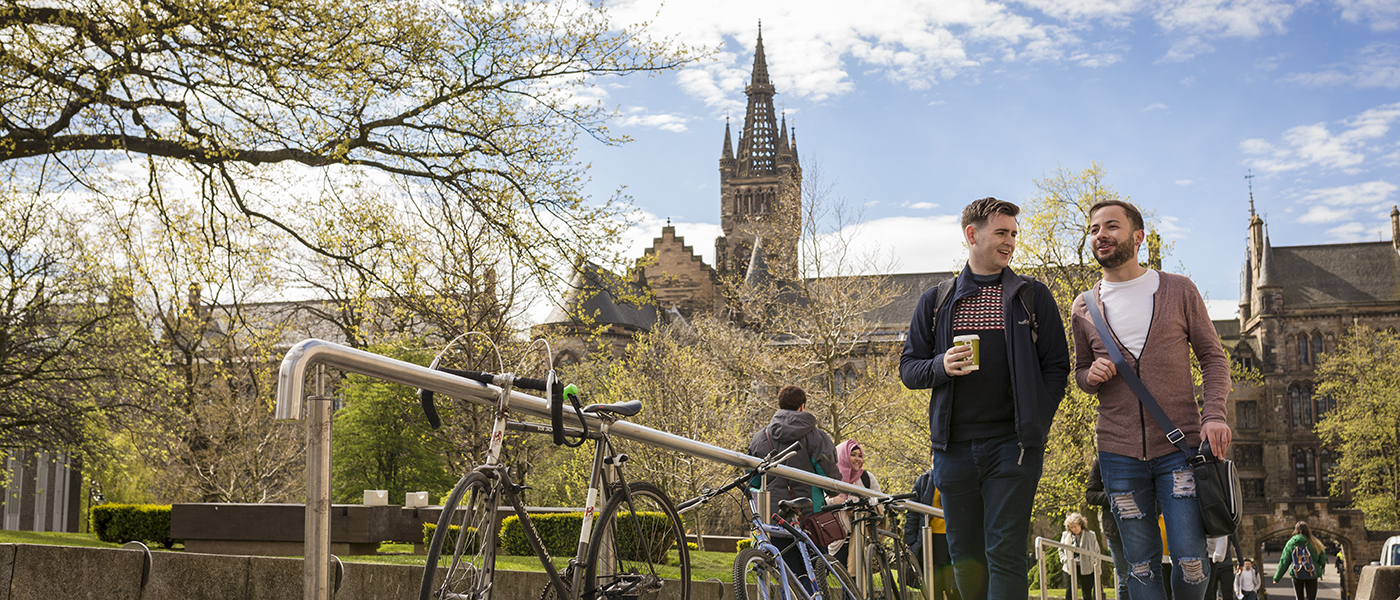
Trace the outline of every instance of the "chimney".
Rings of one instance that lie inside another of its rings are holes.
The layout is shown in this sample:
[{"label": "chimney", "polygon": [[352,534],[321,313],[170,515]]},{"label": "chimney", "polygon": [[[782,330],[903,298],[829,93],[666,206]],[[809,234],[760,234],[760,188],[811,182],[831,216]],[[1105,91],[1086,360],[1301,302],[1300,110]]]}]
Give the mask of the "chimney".
[{"label": "chimney", "polygon": [[1392,225],[1392,243],[1394,248],[1400,251],[1400,206],[1393,206],[1390,216]]}]

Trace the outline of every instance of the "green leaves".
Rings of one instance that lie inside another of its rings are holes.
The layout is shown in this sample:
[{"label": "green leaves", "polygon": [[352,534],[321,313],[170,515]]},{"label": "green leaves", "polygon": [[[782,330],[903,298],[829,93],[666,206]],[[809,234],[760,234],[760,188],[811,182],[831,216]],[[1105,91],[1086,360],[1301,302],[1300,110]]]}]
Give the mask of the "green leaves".
[{"label": "green leaves", "polygon": [[1318,369],[1319,382],[1315,395],[1331,395],[1336,401],[1336,409],[1328,412],[1315,428],[1318,436],[1339,455],[1331,474],[1333,478],[1331,495],[1351,494],[1352,507],[1364,511],[1368,529],[1392,529],[1400,527],[1400,401],[1400,336],[1391,331],[1372,329],[1366,326],[1354,326],[1340,339],[1336,352],[1325,355]]}]

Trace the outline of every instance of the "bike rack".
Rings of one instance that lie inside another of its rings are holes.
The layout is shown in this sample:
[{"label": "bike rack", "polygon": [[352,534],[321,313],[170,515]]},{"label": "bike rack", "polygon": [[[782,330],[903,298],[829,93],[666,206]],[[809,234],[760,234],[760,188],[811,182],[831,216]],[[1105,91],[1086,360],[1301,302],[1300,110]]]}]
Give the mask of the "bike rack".
[{"label": "bike rack", "polygon": [[[307,419],[307,487],[304,588],[306,600],[329,600],[331,592],[329,541],[330,492],[331,400],[326,394],[324,367],[330,367],[494,407],[499,394],[498,388],[417,365],[315,338],[301,341],[289,350],[280,365],[275,415],[277,420],[301,420],[303,400],[308,406],[311,417]],[[610,424],[609,433],[616,437],[689,454],[739,468],[755,468],[762,462],[758,458],[625,421]],[[872,490],[785,466],[776,466],[770,472],[794,481],[860,497],[889,497]],[[550,417],[549,403],[544,399],[513,390],[508,399],[508,406],[514,411],[545,419]],[[904,501],[905,509],[942,519],[943,511],[920,503]],[[316,367],[316,395],[303,397],[309,368]],[[578,425],[578,418],[570,411],[565,411],[566,424]],[[925,565],[931,562],[932,544],[925,544]],[[599,423],[589,417],[591,428]],[[853,578],[864,573],[851,573]]]}]

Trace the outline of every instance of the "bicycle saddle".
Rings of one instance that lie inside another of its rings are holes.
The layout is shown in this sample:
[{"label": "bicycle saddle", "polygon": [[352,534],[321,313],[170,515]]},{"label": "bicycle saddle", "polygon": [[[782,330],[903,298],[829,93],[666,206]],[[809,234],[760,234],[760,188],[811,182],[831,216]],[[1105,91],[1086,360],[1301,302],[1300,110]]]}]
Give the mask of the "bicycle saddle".
[{"label": "bicycle saddle", "polygon": [[641,401],[634,400],[620,403],[608,404],[595,404],[584,407],[581,411],[592,414],[608,413],[626,417],[634,416],[641,410],[642,406]]},{"label": "bicycle saddle", "polygon": [[788,510],[799,513],[804,512],[812,507],[813,503],[810,497],[799,498],[788,500],[781,500],[778,504],[781,509]]}]

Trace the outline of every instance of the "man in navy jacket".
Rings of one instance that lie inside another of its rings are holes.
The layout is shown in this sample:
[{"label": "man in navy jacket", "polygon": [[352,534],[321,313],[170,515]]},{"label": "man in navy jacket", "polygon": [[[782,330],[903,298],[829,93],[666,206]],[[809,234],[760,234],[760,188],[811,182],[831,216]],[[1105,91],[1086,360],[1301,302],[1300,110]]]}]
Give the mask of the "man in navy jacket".
[{"label": "man in navy jacket", "polygon": [[[917,304],[901,359],[901,380],[910,389],[931,388],[929,418],[936,484],[941,493],[955,575],[962,598],[975,599],[1024,597],[1028,586],[1027,541],[1035,491],[1042,471],[1044,447],[1055,411],[1064,395],[1069,371],[1069,353],[1063,326],[1053,295],[1043,283],[1016,274],[1008,267],[1016,244],[1018,206],[993,198],[985,198],[969,204],[962,212],[962,226],[970,257],[960,275],[925,292]],[[976,334],[980,345],[978,365],[973,365],[971,346],[952,344],[954,336]],[[951,291],[940,294],[939,287],[951,286]]]}]

